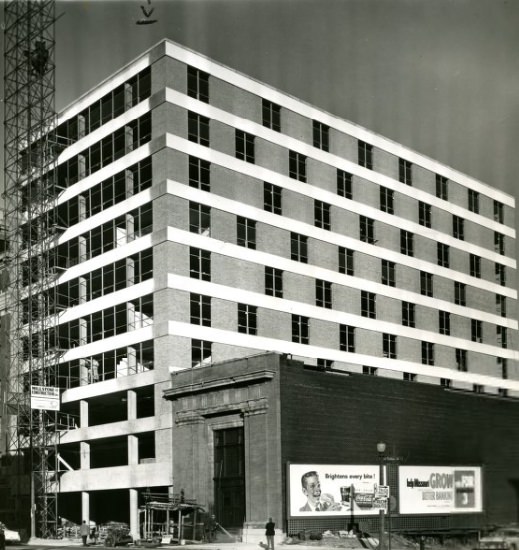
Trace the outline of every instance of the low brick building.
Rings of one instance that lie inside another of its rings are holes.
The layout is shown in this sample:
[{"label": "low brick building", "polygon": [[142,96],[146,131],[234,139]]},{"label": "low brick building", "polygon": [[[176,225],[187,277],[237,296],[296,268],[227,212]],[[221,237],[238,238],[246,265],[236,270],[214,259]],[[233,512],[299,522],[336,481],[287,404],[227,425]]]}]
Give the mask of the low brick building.
[{"label": "low brick building", "polygon": [[[272,516],[284,532],[294,533],[304,529],[345,529],[351,520],[349,515],[295,518],[288,512],[287,465],[291,463],[378,465],[377,441],[386,441],[389,455],[398,456],[398,463],[388,463],[386,469],[392,494],[396,497],[397,508],[392,513],[392,530],[404,532],[429,532],[476,530],[491,523],[511,522],[519,520],[519,442],[512,436],[519,420],[519,405],[516,401],[448,389],[443,387],[361,375],[323,372],[282,355],[270,353],[172,374],[172,388],[165,391],[165,398],[173,402],[173,440],[177,449],[173,466],[173,478],[176,485],[214,511],[222,524],[231,527],[244,527],[245,537],[259,535],[267,517]],[[398,468],[410,466],[476,466],[482,469],[482,511],[477,513],[401,515],[399,511]],[[355,519],[363,529],[373,532],[378,528],[378,516],[363,516],[360,512]]]}]

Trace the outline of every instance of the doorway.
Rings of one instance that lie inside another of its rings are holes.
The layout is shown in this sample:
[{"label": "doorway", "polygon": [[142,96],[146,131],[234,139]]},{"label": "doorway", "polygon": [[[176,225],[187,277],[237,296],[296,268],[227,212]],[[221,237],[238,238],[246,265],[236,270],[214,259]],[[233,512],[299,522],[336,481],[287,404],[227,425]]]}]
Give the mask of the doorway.
[{"label": "doorway", "polygon": [[225,528],[241,528],[245,520],[245,489],[244,434],[243,426],[242,427],[214,430],[214,495],[216,520]]}]

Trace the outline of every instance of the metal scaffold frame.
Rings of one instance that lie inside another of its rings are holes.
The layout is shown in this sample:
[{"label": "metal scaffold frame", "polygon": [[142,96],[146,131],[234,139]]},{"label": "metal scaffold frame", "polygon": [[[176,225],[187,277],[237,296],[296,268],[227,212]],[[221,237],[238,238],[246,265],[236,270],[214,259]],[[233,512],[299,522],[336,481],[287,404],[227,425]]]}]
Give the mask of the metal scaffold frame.
[{"label": "metal scaffold frame", "polygon": [[[59,352],[57,326],[58,311],[55,306],[57,289],[57,197],[58,193],[56,163],[59,148],[56,137],[54,38],[55,0],[24,1],[7,0],[4,5],[4,48],[5,162],[4,169],[5,225],[7,246],[5,268],[9,278],[6,290],[6,310],[9,316],[9,360],[7,380],[7,451],[18,458],[20,464],[30,464],[31,535],[46,538],[54,537],[57,529],[58,461],[57,446],[59,442],[58,415],[56,411],[31,408],[31,386],[58,387]],[[27,505],[27,493],[19,475],[18,494],[14,500],[18,518],[23,516],[22,506]]]}]

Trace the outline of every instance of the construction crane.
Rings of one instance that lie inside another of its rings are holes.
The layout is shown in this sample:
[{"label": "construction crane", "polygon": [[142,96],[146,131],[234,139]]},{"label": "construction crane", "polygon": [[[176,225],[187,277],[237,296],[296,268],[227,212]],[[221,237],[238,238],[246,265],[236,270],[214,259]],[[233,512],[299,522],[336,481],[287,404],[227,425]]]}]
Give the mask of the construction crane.
[{"label": "construction crane", "polygon": [[[5,151],[4,171],[5,225],[7,247],[4,268],[8,276],[4,307],[9,319],[9,362],[7,369],[6,411],[7,415],[7,452],[15,458],[20,466],[17,491],[13,500],[17,518],[26,518],[30,510],[31,536],[50,538],[56,536],[58,516],[57,500],[59,479],[57,447],[59,441],[58,412],[36,402],[41,393],[59,397],[57,369],[59,364],[57,314],[54,308],[56,287],[56,235],[54,230],[58,191],[56,162],[59,149],[54,129],[56,125],[55,100],[55,0],[22,1],[18,0],[4,0],[4,117]],[[30,466],[30,490],[23,485],[21,471]]]}]

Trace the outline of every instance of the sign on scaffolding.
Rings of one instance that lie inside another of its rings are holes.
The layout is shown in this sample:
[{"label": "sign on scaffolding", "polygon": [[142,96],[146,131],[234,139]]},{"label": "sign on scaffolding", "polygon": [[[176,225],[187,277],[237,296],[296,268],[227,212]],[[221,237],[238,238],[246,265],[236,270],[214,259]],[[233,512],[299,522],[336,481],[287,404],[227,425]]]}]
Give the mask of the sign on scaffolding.
[{"label": "sign on scaffolding", "polygon": [[59,411],[60,407],[60,399],[59,388],[55,387],[31,385],[31,409]]}]

